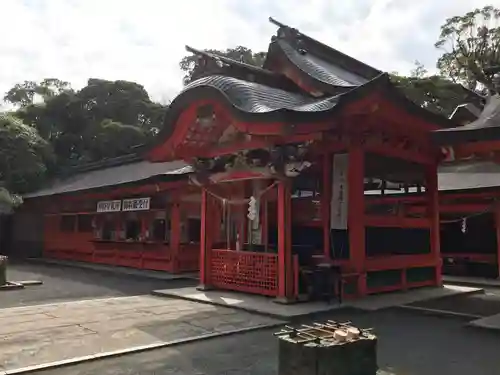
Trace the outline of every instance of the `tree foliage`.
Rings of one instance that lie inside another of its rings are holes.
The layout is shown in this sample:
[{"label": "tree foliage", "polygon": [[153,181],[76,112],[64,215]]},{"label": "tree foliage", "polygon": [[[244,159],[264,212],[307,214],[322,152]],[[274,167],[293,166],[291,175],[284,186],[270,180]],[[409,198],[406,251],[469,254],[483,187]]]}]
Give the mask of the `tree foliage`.
[{"label": "tree foliage", "polygon": [[37,97],[44,101],[50,98],[67,91],[72,91],[69,83],[55,78],[47,78],[40,82],[30,81],[25,81],[21,84],[17,84],[6,93],[3,100],[12,104],[23,107],[30,105],[32,105]]},{"label": "tree foliage", "polygon": [[89,146],[87,152],[91,160],[100,160],[130,153],[137,145],[144,144],[147,140],[147,135],[141,128],[129,125],[123,125],[122,123],[108,119],[105,119],[99,123],[92,133],[92,139],[90,139]]},{"label": "tree foliage", "polygon": [[452,114],[456,107],[466,101],[468,92],[462,86],[451,81],[439,75],[429,75],[424,66],[417,61],[415,68],[409,76],[403,76],[396,74],[392,74],[391,78],[397,87],[399,87],[410,100],[432,112],[443,115],[447,117]]},{"label": "tree foliage", "polygon": [[54,156],[50,144],[41,137],[34,128],[26,125],[19,119],[9,114],[0,114],[0,182],[2,187],[12,192],[25,192],[40,186],[46,175],[47,170],[54,161]]},{"label": "tree foliage", "polygon": [[443,75],[448,77],[454,81],[463,83],[472,90],[478,90],[484,88],[493,92],[494,88],[491,75],[485,74],[485,68],[500,64],[500,28],[498,24],[500,17],[500,10],[489,5],[483,8],[474,10],[463,15],[449,18],[441,27],[440,35],[435,45],[444,51],[438,60],[437,65]]},{"label": "tree foliage", "polygon": [[96,79],[89,79],[87,85],[78,91],[73,90],[67,82],[51,77],[40,82],[26,81],[12,87],[3,98],[17,109],[9,114],[0,114],[0,187],[6,190],[1,197],[15,197],[15,193],[23,193],[37,188],[49,172],[55,172],[66,167],[88,162],[94,162],[131,153],[135,147],[148,143],[161,128],[167,107],[152,101],[143,86],[133,82]]},{"label": "tree foliage", "polygon": [[[241,46],[234,48],[229,48],[224,51],[211,49],[204,50],[207,52],[226,57],[255,66],[261,67],[265,61],[266,53],[262,52],[254,53],[251,49]],[[200,66],[199,64],[200,60],[198,55],[191,54],[182,58],[179,64],[180,68],[185,74],[183,78],[184,85],[192,81],[193,74]]]},{"label": "tree foliage", "polygon": [[[161,128],[166,107],[152,101],[143,86],[133,82],[123,81],[110,81],[99,79],[89,79],[88,84],[79,91],[67,90],[60,90],[57,94],[45,96],[42,102],[25,105],[21,103],[16,115],[29,125],[36,129],[43,138],[50,142],[55,152],[59,166],[73,165],[78,163],[99,161],[104,158],[116,157],[130,152],[131,147],[148,142]],[[15,90],[17,86],[10,90],[13,97],[22,97],[22,94],[16,94]]]}]

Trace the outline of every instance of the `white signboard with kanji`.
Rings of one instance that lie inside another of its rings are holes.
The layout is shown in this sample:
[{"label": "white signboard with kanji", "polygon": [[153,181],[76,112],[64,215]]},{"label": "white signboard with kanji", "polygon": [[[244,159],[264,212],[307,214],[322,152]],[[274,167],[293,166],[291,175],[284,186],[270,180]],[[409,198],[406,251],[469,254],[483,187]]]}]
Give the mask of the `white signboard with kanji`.
[{"label": "white signboard with kanji", "polygon": [[123,200],[122,209],[124,211],[136,211],[149,210],[150,208],[150,199],[148,196],[147,198],[143,198],[127,199]]},{"label": "white signboard with kanji", "polygon": [[117,212],[121,211],[121,200],[112,200],[110,201],[101,201],[97,202],[97,212],[101,213],[102,212]]},{"label": "white signboard with kanji", "polygon": [[331,211],[330,225],[332,229],[347,229],[348,223],[348,154],[336,154],[333,158],[333,171]]}]

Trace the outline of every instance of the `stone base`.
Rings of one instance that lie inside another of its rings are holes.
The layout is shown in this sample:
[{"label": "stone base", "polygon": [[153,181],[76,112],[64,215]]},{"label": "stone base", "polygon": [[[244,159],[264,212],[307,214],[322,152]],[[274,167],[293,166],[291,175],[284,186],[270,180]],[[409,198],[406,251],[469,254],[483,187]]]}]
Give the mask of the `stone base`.
[{"label": "stone base", "polygon": [[25,280],[21,281],[15,282],[24,286],[29,286],[42,285],[43,283],[42,281],[38,280]]},{"label": "stone base", "polygon": [[16,290],[25,288],[24,287],[24,285],[20,284],[21,283],[7,282],[8,283],[1,286],[0,287],[0,291]]},{"label": "stone base", "polygon": [[277,297],[272,301],[275,303],[282,304],[286,305],[293,304],[297,303],[299,301],[295,298],[283,297]]},{"label": "stone base", "polygon": [[201,284],[196,287],[196,290],[201,291],[208,291],[216,289],[213,286]]}]

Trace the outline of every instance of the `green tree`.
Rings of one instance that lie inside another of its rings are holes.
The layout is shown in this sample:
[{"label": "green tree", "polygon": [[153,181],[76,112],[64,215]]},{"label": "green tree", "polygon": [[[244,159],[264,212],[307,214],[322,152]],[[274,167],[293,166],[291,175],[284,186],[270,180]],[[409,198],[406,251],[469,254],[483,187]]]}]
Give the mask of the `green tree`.
[{"label": "green tree", "polygon": [[483,8],[474,10],[463,15],[449,18],[441,27],[440,34],[435,46],[443,50],[443,53],[438,60],[437,65],[443,75],[457,82],[463,83],[472,90],[479,90],[485,88],[491,92],[494,88],[491,75],[485,73],[485,68],[500,64],[500,28],[498,24],[500,17],[500,10],[488,5]]},{"label": "green tree", "polygon": [[[88,84],[79,91],[49,89],[54,94],[46,94],[39,103],[31,100],[31,104],[19,104],[20,108],[15,114],[27,124],[35,128],[42,137],[51,143],[57,157],[58,163],[61,167],[78,163],[92,161],[97,161],[104,157],[110,157],[122,155],[127,149],[130,153],[131,147],[149,141],[159,130],[163,124],[163,119],[167,107],[152,101],[143,86],[133,82],[123,81],[111,81],[99,79],[89,79]],[[16,94],[17,84],[10,92],[17,97],[23,98],[25,91]],[[48,80],[44,80],[44,87],[51,87]],[[28,98],[22,102],[27,103]],[[101,143],[100,137],[104,137]],[[102,149],[104,142],[106,147]]]},{"label": "green tree", "polygon": [[429,75],[427,71],[423,65],[417,61],[409,76],[402,76],[395,73],[391,74],[391,79],[396,86],[401,89],[410,100],[432,112],[440,114],[449,117],[457,106],[466,102],[478,100],[473,93],[467,90],[462,86],[440,75]]},{"label": "green tree", "polygon": [[72,91],[69,83],[55,78],[47,78],[40,82],[30,81],[25,81],[21,84],[17,84],[6,93],[3,100],[17,106],[24,107],[34,104],[33,103],[38,96],[42,101],[67,91]]},{"label": "green tree", "polygon": [[86,152],[86,157],[90,160],[99,160],[129,154],[133,148],[138,145],[146,143],[148,135],[144,130],[138,127],[125,124],[107,119],[101,122],[91,133]]},{"label": "green tree", "polygon": [[[262,52],[254,53],[251,49],[241,46],[234,48],[229,48],[224,51],[209,49],[203,51],[223,56],[237,61],[256,66],[261,67],[265,61],[266,53]],[[183,57],[179,64],[181,69],[185,74],[183,78],[184,85],[192,81],[193,75],[200,67],[200,58],[195,54],[190,54],[190,55]]]},{"label": "green tree", "polygon": [[9,114],[0,114],[0,186],[12,193],[22,193],[39,187],[46,175],[47,170],[53,163],[53,153],[49,143],[39,136],[35,129],[25,124],[19,119]]},{"label": "green tree", "polygon": [[20,205],[23,201],[21,196],[19,195],[10,193],[6,188],[2,187],[0,187],[0,214],[8,213],[12,212],[12,209]]}]

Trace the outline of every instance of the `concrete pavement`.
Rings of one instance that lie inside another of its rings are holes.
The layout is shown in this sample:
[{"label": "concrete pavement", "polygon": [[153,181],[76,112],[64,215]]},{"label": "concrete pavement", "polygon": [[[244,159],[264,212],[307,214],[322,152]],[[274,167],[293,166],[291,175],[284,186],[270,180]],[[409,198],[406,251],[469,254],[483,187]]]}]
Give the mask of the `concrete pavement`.
[{"label": "concrete pavement", "polygon": [[23,307],[0,309],[0,370],[9,370],[98,354],[142,346],[170,342],[175,340],[216,335],[239,330],[281,324],[278,320],[250,314],[232,309],[180,300],[167,300],[149,296],[132,296],[87,300]]},{"label": "concrete pavement", "polygon": [[[424,315],[404,310],[385,309],[367,313],[356,311],[345,311],[337,310],[315,318],[316,320],[331,319],[342,321],[351,320],[354,325],[361,327],[373,327],[378,337],[379,366],[386,374],[399,375],[441,375],[445,374],[462,375],[478,374],[483,375],[498,375],[498,349],[500,345],[500,336],[477,330],[464,329],[462,320]],[[35,375],[230,375],[277,375],[277,343],[273,333],[277,329],[271,329],[217,338],[209,341],[199,341],[184,345],[129,355],[122,357],[89,362],[74,366],[38,372]]]},{"label": "concrete pavement", "polygon": [[487,288],[500,288],[500,279],[485,278],[465,276],[459,276],[443,275],[443,282],[446,283],[460,285],[467,285],[480,287]]},{"label": "concrete pavement", "polygon": [[0,299],[0,308],[24,306],[54,302],[107,297],[129,296],[149,294],[152,290],[162,288],[178,287],[198,284],[193,280],[162,280],[136,275],[127,275],[108,272],[104,270],[85,269],[60,265],[33,263],[9,263],[8,276],[9,280],[41,280],[43,284],[28,287],[22,290],[14,290],[2,293]]}]

